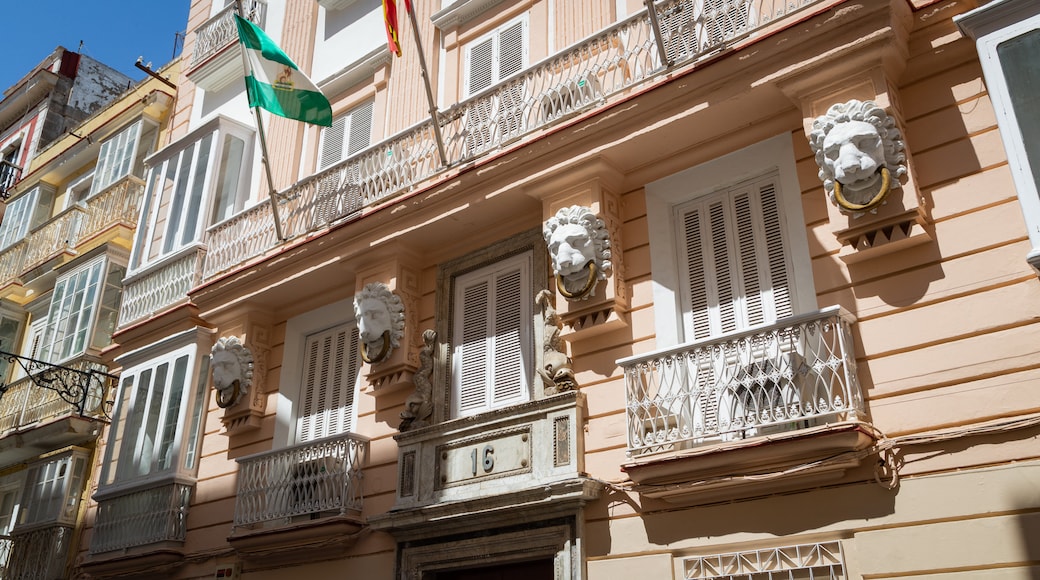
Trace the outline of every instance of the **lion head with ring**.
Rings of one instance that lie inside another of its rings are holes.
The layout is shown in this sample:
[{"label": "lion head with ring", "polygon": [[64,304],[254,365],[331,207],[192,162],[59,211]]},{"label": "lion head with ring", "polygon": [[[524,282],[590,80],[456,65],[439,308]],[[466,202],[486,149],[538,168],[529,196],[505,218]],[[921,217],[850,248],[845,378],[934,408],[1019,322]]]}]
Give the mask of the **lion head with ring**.
[{"label": "lion head with ring", "polygon": [[[373,282],[368,284],[359,292],[354,301],[354,308],[361,342],[360,347],[362,359],[369,364],[381,362],[387,358],[393,349],[399,347],[404,333],[405,320],[404,307],[400,297],[393,293],[387,285],[381,282]],[[371,353],[374,349],[377,353],[374,357]]]},{"label": "lion head with ring", "polygon": [[819,175],[830,198],[843,212],[857,216],[868,211],[874,211],[883,203],[891,190],[900,187],[900,178],[906,174],[904,144],[892,118],[873,101],[852,100],[830,106],[826,114],[815,119],[810,137],[810,144],[819,168]]},{"label": "lion head with ring", "polygon": [[575,205],[561,209],[543,224],[543,236],[552,260],[558,290],[568,300],[582,300],[595,295],[595,287],[598,281],[606,279],[612,266],[609,235],[602,220],[589,208]]},{"label": "lion head with ring", "polygon": [[254,360],[252,354],[249,349],[245,347],[236,336],[220,338],[212,348],[210,364],[217,405],[222,408],[227,408],[235,404],[247,393],[252,381]]}]

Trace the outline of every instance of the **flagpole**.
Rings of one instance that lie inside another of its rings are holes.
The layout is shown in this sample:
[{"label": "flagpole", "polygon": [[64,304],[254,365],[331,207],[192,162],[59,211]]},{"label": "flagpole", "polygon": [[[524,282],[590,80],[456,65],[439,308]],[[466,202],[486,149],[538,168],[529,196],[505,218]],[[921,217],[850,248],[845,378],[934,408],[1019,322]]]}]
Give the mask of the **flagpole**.
[{"label": "flagpole", "polygon": [[[268,183],[268,193],[271,205],[276,235],[279,241],[285,241],[281,225],[278,208],[278,199],[268,158],[268,151],[261,113],[259,107],[252,107],[256,120],[259,140],[261,148],[262,162]],[[240,46],[240,51],[246,76],[249,76],[250,70],[249,62],[244,47]],[[240,17],[246,18],[242,5],[242,0],[235,0],[236,12]]]},{"label": "flagpole", "polygon": [[431,83],[427,69],[424,51],[419,34],[417,20],[414,11],[409,0],[405,0],[406,4],[405,6],[411,22],[415,44],[417,48],[421,71],[425,88],[434,132],[442,165],[447,168],[449,165],[441,132],[437,108],[435,102],[432,91]]}]

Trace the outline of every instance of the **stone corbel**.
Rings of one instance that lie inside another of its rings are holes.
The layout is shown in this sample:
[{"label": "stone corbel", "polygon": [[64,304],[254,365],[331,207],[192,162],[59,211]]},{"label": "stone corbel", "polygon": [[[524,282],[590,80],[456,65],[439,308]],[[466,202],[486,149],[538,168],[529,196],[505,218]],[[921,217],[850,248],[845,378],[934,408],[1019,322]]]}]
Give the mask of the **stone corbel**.
[{"label": "stone corbel", "polygon": [[363,271],[358,271],[355,296],[359,296],[366,287],[375,284],[390,290],[403,307],[404,323],[397,347],[388,349],[385,356],[380,357],[380,352],[371,352],[368,358],[366,379],[375,395],[413,388],[413,376],[419,365],[419,354],[423,345],[421,334],[418,329],[418,313],[420,293],[419,282],[419,270],[408,257],[407,253],[395,252],[394,256],[388,257],[379,264]]},{"label": "stone corbel", "polygon": [[526,193],[541,200],[543,207],[543,223],[557,216],[560,211],[575,213],[572,208],[587,208],[602,223],[609,245],[609,269],[589,270],[588,291],[583,287],[576,290],[561,282],[554,275],[551,291],[556,294],[556,312],[563,324],[561,336],[570,341],[596,335],[628,326],[629,293],[624,278],[624,257],[621,233],[620,197],[616,192],[621,189],[622,176],[603,159],[595,159],[575,167],[569,167],[562,172],[525,188]]},{"label": "stone corbel", "polygon": [[[252,361],[252,373],[248,391],[224,407],[224,412],[221,418],[225,435],[232,436],[258,429],[266,410],[267,398],[266,379],[272,329],[269,323],[257,314],[246,314],[240,318],[241,326],[235,329],[229,329],[229,334],[221,333],[222,337],[234,338],[250,353]],[[222,405],[218,399],[218,407]]]},{"label": "stone corbel", "polygon": [[[901,9],[890,12],[891,21],[864,40],[830,50],[806,62],[802,67],[787,71],[772,80],[802,110],[804,133],[816,158],[821,180],[817,182],[819,195],[825,198],[831,231],[840,245],[839,258],[849,264],[884,256],[932,241],[930,217],[915,180],[912,159],[905,145],[905,132],[896,86],[892,80],[900,74],[907,40]],[[879,167],[876,179],[889,185],[886,195],[866,195],[867,199],[852,199],[850,187],[844,189],[828,167],[823,144],[836,119],[842,123],[847,111],[871,109],[875,105],[881,112],[871,122],[887,125],[885,144],[889,146],[883,169]]]}]

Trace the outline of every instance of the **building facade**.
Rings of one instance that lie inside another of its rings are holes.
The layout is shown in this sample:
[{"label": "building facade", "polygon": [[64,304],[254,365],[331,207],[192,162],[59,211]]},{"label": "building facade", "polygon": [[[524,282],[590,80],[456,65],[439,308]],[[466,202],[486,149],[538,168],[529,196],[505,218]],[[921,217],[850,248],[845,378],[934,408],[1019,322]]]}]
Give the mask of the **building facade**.
[{"label": "building facade", "polygon": [[[431,580],[467,579],[1032,577],[1037,571],[1037,372],[1038,131],[1033,105],[1040,17],[1033,3],[1016,0],[768,1],[416,1],[417,36],[402,22],[403,57],[389,53],[379,0],[253,0],[236,3],[194,2],[170,120],[146,166],[138,225],[127,258],[118,323],[104,361],[119,378],[75,566],[83,577],[266,578],[337,576]],[[232,14],[237,10],[266,30],[333,103],[332,127],[312,126],[249,110]]]},{"label": "building facade", "polygon": [[[58,51],[62,61],[47,61],[7,93],[30,101],[3,105],[28,110],[17,138],[32,155],[20,158],[17,177],[5,194],[5,209],[0,227],[0,437],[0,527],[4,578],[69,578],[79,546],[100,435],[111,418],[110,402],[118,384],[100,355],[108,346],[117,321],[122,281],[143,195],[144,158],[154,151],[174,95],[173,84],[152,78],[128,88],[124,76],[115,84],[98,82],[96,70],[111,71],[82,55]],[[49,81],[52,93],[44,97],[40,91]]]}]

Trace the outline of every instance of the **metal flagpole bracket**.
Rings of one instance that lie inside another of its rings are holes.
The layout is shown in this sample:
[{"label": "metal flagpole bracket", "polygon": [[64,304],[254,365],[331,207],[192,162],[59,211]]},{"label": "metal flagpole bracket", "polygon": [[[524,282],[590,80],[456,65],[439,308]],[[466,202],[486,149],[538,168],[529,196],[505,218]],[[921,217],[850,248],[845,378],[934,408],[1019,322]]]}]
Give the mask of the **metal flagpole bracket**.
[{"label": "metal flagpole bracket", "polygon": [[[0,350],[0,357],[11,363],[17,363],[32,383],[39,388],[55,392],[65,402],[75,409],[80,416],[93,416],[99,414],[111,421],[110,408],[114,401],[110,397],[118,383],[118,377],[109,373],[90,368],[78,369],[62,366],[6,352]],[[0,401],[13,386],[5,382],[0,384]]]}]

